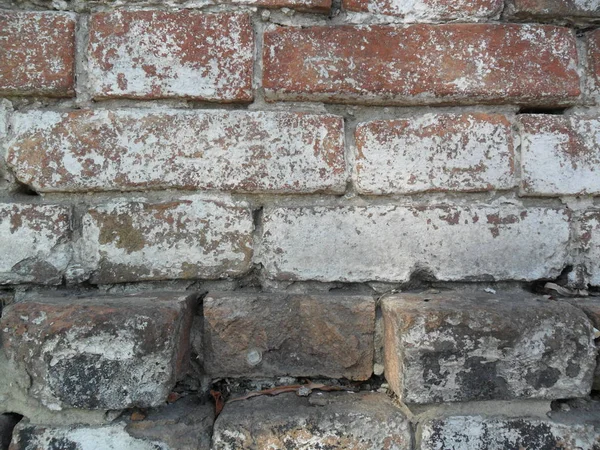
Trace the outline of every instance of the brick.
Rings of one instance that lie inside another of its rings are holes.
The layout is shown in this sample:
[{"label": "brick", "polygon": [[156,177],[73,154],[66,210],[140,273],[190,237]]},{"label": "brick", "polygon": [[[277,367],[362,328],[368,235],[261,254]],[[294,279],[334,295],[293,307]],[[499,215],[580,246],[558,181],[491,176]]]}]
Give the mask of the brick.
[{"label": "brick", "polygon": [[158,408],[145,411],[146,416],[143,420],[131,421],[130,416],[102,426],[78,425],[39,425],[25,421],[18,426],[14,435],[11,449],[24,450],[48,448],[65,449],[88,449],[92,448],[146,450],[209,450],[215,407],[211,404],[202,404],[193,395],[179,400],[175,403]]},{"label": "brick", "polygon": [[271,448],[294,450],[313,448],[333,450],[354,449],[382,449],[409,450],[411,446],[411,434],[409,421],[385,394],[369,393],[332,393],[322,394],[314,393],[309,397],[299,397],[292,393],[270,397],[258,397],[247,401],[228,403],[216,421],[212,442],[212,450],[233,450],[237,449],[256,450]]},{"label": "brick", "polygon": [[439,294],[401,294],[384,298],[382,303],[385,337],[384,345],[385,375],[391,387],[403,402],[419,404],[481,400],[506,400],[518,398],[554,399],[584,396],[590,393],[596,354],[592,326],[583,312],[567,303],[559,302],[528,294],[512,292],[495,295],[459,291]]},{"label": "brick", "polygon": [[91,271],[91,280],[95,283],[113,283],[148,280],[222,278],[244,274],[251,268],[253,223],[250,209],[245,203],[233,204],[201,200],[193,197],[187,197],[176,201],[155,203],[138,201],[109,203],[89,209],[82,219],[82,238],[80,242],[82,257],[81,265]]},{"label": "brick", "polygon": [[41,192],[76,192],[118,190],[124,191],[173,188],[190,189],[212,189],[245,192],[302,193],[320,191],[334,193],[344,193],[346,183],[343,120],[337,116],[279,112],[152,110],[81,110],[64,113],[35,111],[15,114],[13,120],[14,138],[9,145],[7,160],[19,180]]},{"label": "brick", "polygon": [[471,114],[429,114],[415,118],[369,122],[358,126],[355,134],[357,150],[356,161],[356,186],[358,192],[366,194],[386,194],[437,191],[480,191],[511,188],[514,184],[514,155],[511,125],[503,115],[475,113]]},{"label": "brick", "polygon": [[586,35],[587,51],[587,70],[588,84],[592,95],[600,99],[600,29],[591,32]]},{"label": "brick", "polygon": [[516,206],[493,207],[489,206],[463,207],[446,205],[405,207],[392,205],[367,206],[266,208],[264,212],[264,233],[257,260],[263,264],[268,277],[284,280],[307,280],[361,282],[373,280],[395,282],[408,281],[412,273],[424,273],[439,280],[532,280],[557,277],[566,263],[569,234],[569,217],[565,211],[549,208],[523,208]]},{"label": "brick", "polygon": [[583,260],[587,269],[586,271],[589,275],[589,283],[595,286],[600,286],[600,211],[589,211],[584,214],[579,226],[582,246],[584,251]]},{"label": "brick", "polygon": [[572,17],[576,18],[585,17],[600,17],[600,0],[512,0],[512,4],[509,10],[511,14],[520,17],[552,18],[563,19],[566,17]]},{"label": "brick", "polygon": [[585,449],[594,450],[600,448],[600,426],[592,422],[584,423],[562,423],[553,421],[546,418],[528,417],[509,418],[479,415],[458,415],[448,417],[429,420],[419,426],[421,441],[419,450],[449,449],[456,450],[494,450],[517,449],[529,450],[544,449]]},{"label": "brick", "polygon": [[303,100],[332,102],[400,105],[502,103],[552,106],[577,103],[580,93],[575,36],[571,29],[547,25],[487,24],[457,24],[435,25],[420,24],[406,27],[391,25],[312,27],[301,28],[291,27],[272,28],[264,33],[264,57],[263,84],[267,100]]},{"label": "brick", "polygon": [[60,284],[65,270],[69,262],[71,254],[70,242],[71,238],[71,211],[69,207],[58,205],[42,204],[6,203],[0,205],[0,252],[3,256],[0,260],[0,284],[28,283],[43,284]]},{"label": "brick", "polygon": [[0,79],[0,95],[34,95],[58,97],[74,97],[75,23],[74,15],[65,13],[0,11]]},{"label": "brick", "polygon": [[492,18],[498,16],[503,7],[503,0],[418,0],[409,2],[402,0],[386,0],[382,1],[368,0],[343,0],[343,6],[346,10],[353,11],[398,16],[410,21],[415,22],[442,20],[479,20]]},{"label": "brick", "polygon": [[519,117],[521,137],[521,195],[548,196],[591,194],[600,194],[600,145],[600,119],[571,116],[524,115]]},{"label": "brick", "polygon": [[134,98],[151,99],[179,97],[222,102],[247,102],[253,100],[252,79],[254,39],[249,15],[239,13],[205,14],[198,11],[186,10],[171,12],[146,10],[99,13],[92,15],[90,26],[90,40],[88,49],[89,67],[89,81],[94,98]]},{"label": "brick", "polygon": [[297,377],[326,377],[365,380],[371,377],[373,365],[373,345],[375,322],[375,303],[371,296],[326,295],[248,294],[237,293],[210,293],[204,300],[204,337],[205,369],[212,378],[237,377],[270,377],[290,375]]},{"label": "brick", "polygon": [[3,349],[8,359],[26,370],[32,381],[27,393],[53,411],[68,408],[93,409],[122,409],[134,406],[147,407],[163,404],[175,383],[186,372],[189,355],[189,332],[195,297],[189,294],[171,293],[150,293],[132,295],[73,298],[65,297],[43,297],[10,305],[5,309],[0,322]]}]

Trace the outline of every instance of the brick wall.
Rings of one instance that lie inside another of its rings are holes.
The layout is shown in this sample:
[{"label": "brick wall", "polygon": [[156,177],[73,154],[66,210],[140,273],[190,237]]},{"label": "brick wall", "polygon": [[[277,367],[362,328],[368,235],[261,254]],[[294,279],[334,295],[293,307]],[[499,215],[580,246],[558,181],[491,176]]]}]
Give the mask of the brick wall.
[{"label": "brick wall", "polygon": [[[229,0],[217,1],[0,0],[0,308],[0,449],[22,450],[102,447],[127,449],[350,448],[365,449],[600,448],[600,375],[595,344],[600,321],[600,0]],[[289,394],[232,402],[232,398],[261,388],[308,383],[318,386],[306,399]],[[317,394],[318,389],[361,392]]]}]

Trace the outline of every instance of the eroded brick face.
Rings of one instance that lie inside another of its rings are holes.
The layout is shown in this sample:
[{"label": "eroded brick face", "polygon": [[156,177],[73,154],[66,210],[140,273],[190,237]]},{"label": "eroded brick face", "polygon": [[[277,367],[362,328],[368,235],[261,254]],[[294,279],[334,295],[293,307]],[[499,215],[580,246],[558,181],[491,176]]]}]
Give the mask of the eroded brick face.
[{"label": "eroded brick face", "polygon": [[535,17],[564,18],[565,16],[584,17],[600,17],[600,0],[513,0],[514,5],[510,10],[518,16],[527,17],[533,16]]},{"label": "eroded brick face", "polygon": [[543,115],[521,115],[519,119],[521,131],[521,190],[524,195],[558,196],[563,195],[600,194],[600,118],[567,117]]},{"label": "eroded brick face", "polygon": [[253,225],[251,212],[247,205],[208,201],[191,197],[169,202],[116,202],[91,208],[83,217],[82,237],[79,242],[81,265],[89,273],[94,283],[110,283],[131,281],[208,278],[222,278],[241,275],[250,269],[252,254],[252,237]]},{"label": "eroded brick face", "polygon": [[34,95],[58,97],[69,97],[74,95],[75,63],[75,18],[72,14],[43,12],[21,12],[1,11],[0,19],[0,95]]},{"label": "eroded brick face", "polygon": [[205,367],[212,377],[256,377],[297,376],[343,378],[355,380],[366,380],[372,375],[373,342],[375,323],[375,302],[371,297],[352,295],[308,295],[211,293],[204,300]]},{"label": "eroded brick face", "polygon": [[588,70],[589,84],[592,95],[600,99],[600,30],[596,30],[588,33],[586,40],[587,44]]},{"label": "eroded brick face", "polygon": [[70,192],[165,189],[170,188],[269,193],[305,193],[317,191],[339,193],[345,191],[346,175],[344,152],[343,119],[329,115],[277,112],[152,110],[84,110],[65,113],[38,111],[13,115],[15,137],[9,145],[7,161],[20,181],[41,192]]},{"label": "eroded brick face", "polygon": [[249,16],[241,13],[206,14],[196,11],[185,10],[176,12],[150,11],[123,11],[94,14],[91,19],[88,51],[89,63],[89,78],[93,96],[97,98],[140,98],[149,99],[182,97],[220,102],[246,102],[252,100],[252,77],[254,38]]},{"label": "eroded brick face", "polygon": [[356,132],[356,179],[358,192],[368,194],[383,194],[437,191],[480,191],[511,188],[514,184],[514,161],[512,132],[510,124],[504,116],[478,113],[461,115],[451,114],[433,114],[407,119],[369,122],[358,126]]},{"label": "eroded brick face", "polygon": [[350,11],[367,12],[379,14],[399,16],[412,21],[450,20],[454,19],[473,20],[480,20],[493,17],[501,11],[503,4],[503,0],[420,0],[408,2],[403,0],[343,0],[343,7]]},{"label": "eroded brick face", "polygon": [[511,103],[541,105],[569,104],[575,102],[580,94],[575,37],[571,29],[546,25],[528,25],[451,24],[447,25],[417,25],[405,27],[377,25],[293,28],[282,27],[269,30],[265,34],[263,86],[268,100],[302,100],[378,104],[436,104]]}]

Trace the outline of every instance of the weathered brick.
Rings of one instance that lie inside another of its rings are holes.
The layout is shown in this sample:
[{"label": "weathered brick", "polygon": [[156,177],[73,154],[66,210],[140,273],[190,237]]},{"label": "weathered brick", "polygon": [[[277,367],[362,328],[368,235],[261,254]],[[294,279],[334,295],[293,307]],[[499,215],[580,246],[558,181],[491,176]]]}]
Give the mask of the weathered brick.
[{"label": "weathered brick", "polygon": [[600,0],[512,0],[509,11],[510,14],[520,17],[527,17],[550,18],[564,19],[566,17],[600,17]]},{"label": "weathered brick", "polygon": [[372,280],[397,282],[408,281],[412,272],[424,272],[440,280],[532,280],[558,276],[566,262],[569,233],[569,217],[565,211],[549,208],[524,208],[508,205],[500,207],[418,206],[373,205],[364,207],[271,207],[264,210],[264,234],[257,260],[265,265],[267,276],[280,279],[360,282]]},{"label": "weathered brick", "polygon": [[503,6],[503,0],[418,0],[414,1],[394,0],[385,0],[381,1],[371,0],[343,0],[343,6],[346,10],[388,15],[400,16],[409,21],[418,22],[438,20],[479,20],[491,18],[498,15],[501,11]]},{"label": "weathered brick", "polygon": [[571,29],[547,25],[487,24],[463,24],[429,25],[420,24],[406,27],[389,25],[314,27],[301,28],[285,27],[270,29],[265,33],[263,83],[268,100],[308,100],[332,102],[353,102],[375,104],[424,104],[451,103],[455,104],[498,103],[545,105],[571,104],[577,102],[580,93],[575,36]]},{"label": "weathered brick", "polygon": [[371,296],[315,295],[216,293],[207,296],[204,300],[204,335],[205,369],[213,378],[230,377],[268,377],[288,375],[316,377],[320,376],[364,380],[371,376],[373,364],[373,343],[375,323],[375,303]]},{"label": "weathered brick", "polygon": [[589,282],[594,286],[600,286],[600,211],[589,211],[583,215],[580,225],[580,233],[584,254],[583,258],[589,275]]},{"label": "weathered brick", "polygon": [[252,76],[254,41],[249,15],[239,13],[205,14],[198,11],[186,10],[170,12],[148,10],[144,11],[121,11],[94,14],[91,18],[89,52],[89,79],[93,96],[97,98],[111,98],[118,97],[151,99],[181,97],[223,102],[252,101]]},{"label": "weathered brick", "polygon": [[576,422],[566,423],[557,422],[546,418],[528,417],[511,418],[496,416],[475,415],[471,416],[457,415],[448,417],[429,420],[419,426],[420,450],[498,450],[517,449],[521,450],[556,449],[567,450],[584,449],[595,450],[600,448],[600,426],[596,423],[591,422],[587,423]]},{"label": "weathered brick", "polygon": [[331,10],[332,0],[229,0],[225,2],[217,0],[214,0],[218,3],[223,3],[230,2],[234,4],[239,4],[256,6],[270,8],[291,8],[299,11],[316,12],[328,12]]},{"label": "weathered brick", "polygon": [[588,33],[586,36],[587,50],[587,72],[588,82],[592,95],[596,96],[600,101],[600,29]]},{"label": "weathered brick", "polygon": [[520,117],[521,145],[521,194],[526,195],[549,196],[588,194],[600,194],[600,126],[600,119],[571,116],[525,115]]},{"label": "weathered brick", "polygon": [[137,201],[106,204],[91,208],[82,218],[81,265],[91,271],[91,280],[95,283],[110,283],[146,280],[217,278],[240,275],[250,269],[252,254],[252,238],[253,224],[251,211],[245,203],[231,204],[221,202],[205,201],[192,197],[187,197],[176,201],[157,203]]},{"label": "weathered brick", "polygon": [[59,205],[41,204],[6,203],[0,205],[0,252],[3,256],[0,260],[0,284],[26,283],[47,284],[61,284],[63,274],[69,262],[71,255],[70,241],[71,237],[71,211],[69,207]]},{"label": "weathered brick", "polygon": [[0,82],[0,95],[39,95],[59,97],[70,97],[74,95],[75,19],[73,15],[64,13],[0,11]]},{"label": "weathered brick", "polygon": [[28,394],[53,410],[68,408],[97,409],[121,409],[134,406],[147,407],[164,403],[175,382],[186,372],[189,355],[189,333],[195,297],[189,294],[171,293],[149,293],[123,296],[97,296],[72,299],[68,297],[45,297],[12,304],[5,308],[0,324],[4,352],[11,361],[25,369],[31,380]]},{"label": "weathered brick", "polygon": [[247,401],[228,403],[216,421],[212,441],[212,450],[260,450],[270,448],[297,450],[312,448],[334,450],[357,449],[380,449],[409,450],[411,446],[411,433],[409,421],[385,394],[369,393],[332,393],[322,394],[314,393],[309,397],[299,397],[292,393],[271,397],[258,397]]},{"label": "weathered brick", "polygon": [[385,376],[394,392],[406,403],[425,403],[482,400],[504,400],[518,398],[533,398],[552,399],[585,396],[590,392],[596,356],[592,325],[583,312],[567,303],[548,300],[538,296],[514,292],[496,295],[482,293],[450,292],[439,294],[400,294],[385,298],[382,302],[385,337]]},{"label": "weathered brick", "polygon": [[429,114],[415,118],[369,122],[358,126],[356,132],[356,183],[358,192],[369,194],[385,194],[433,191],[480,191],[511,188],[514,184],[514,159],[511,125],[503,115],[476,113],[472,114]]},{"label": "weathered brick", "polygon": [[160,189],[167,188],[198,189],[214,189],[249,192],[301,193],[319,191],[338,193],[344,192],[346,181],[344,150],[343,120],[335,116],[285,112],[137,110],[82,110],[65,113],[36,111],[14,114],[13,122],[14,138],[9,145],[7,160],[19,180],[42,192]]}]

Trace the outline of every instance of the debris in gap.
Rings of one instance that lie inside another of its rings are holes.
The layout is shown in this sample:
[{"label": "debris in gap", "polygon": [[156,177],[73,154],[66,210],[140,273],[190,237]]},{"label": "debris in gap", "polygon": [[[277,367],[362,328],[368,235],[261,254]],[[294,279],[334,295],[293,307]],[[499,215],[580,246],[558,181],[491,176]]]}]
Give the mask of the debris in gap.
[{"label": "debris in gap", "polygon": [[221,392],[210,389],[210,395],[211,395],[215,402],[215,418],[218,417],[222,410],[224,406],[224,400]]},{"label": "debris in gap", "polygon": [[132,421],[141,421],[145,419],[146,418],[146,414],[142,411],[137,410],[132,413],[130,418],[131,418]]},{"label": "debris in gap", "polygon": [[557,283],[547,282],[544,286],[545,291],[552,291],[550,294],[565,297],[585,297],[589,296],[589,292],[584,289],[573,289],[558,285]]},{"label": "debris in gap", "polygon": [[294,385],[280,386],[269,389],[249,393],[243,396],[230,399],[228,402],[232,402],[244,400],[259,396],[266,395],[273,396],[289,392],[294,392],[299,396],[309,396],[313,390],[318,390],[327,392],[330,391],[343,391],[356,392],[356,389],[348,387],[327,385],[319,383],[314,383],[310,382],[302,385]]},{"label": "debris in gap", "polygon": [[182,397],[183,396],[179,393],[175,392],[171,392],[168,396],[166,401],[167,401],[168,404],[174,403]]}]

